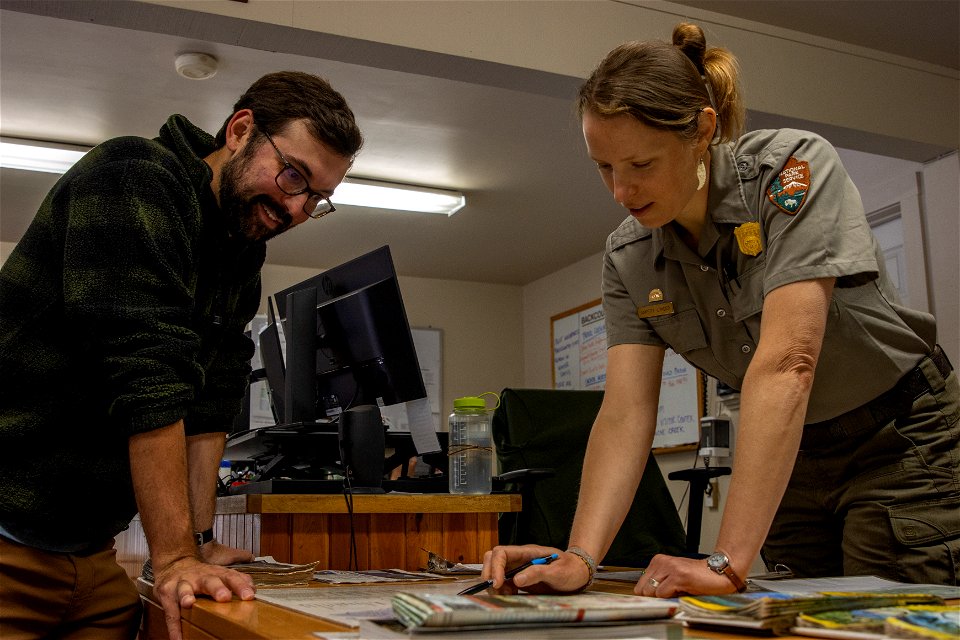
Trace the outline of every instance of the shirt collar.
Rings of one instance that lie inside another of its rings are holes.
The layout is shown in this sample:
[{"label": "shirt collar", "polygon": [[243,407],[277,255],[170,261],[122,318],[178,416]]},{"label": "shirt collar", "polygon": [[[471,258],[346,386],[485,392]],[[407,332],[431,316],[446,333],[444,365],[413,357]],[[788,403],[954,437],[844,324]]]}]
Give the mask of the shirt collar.
[{"label": "shirt collar", "polygon": [[714,147],[711,154],[711,167],[710,190],[708,201],[708,215],[714,223],[740,224],[756,220],[756,215],[749,210],[744,193],[742,177],[749,174],[753,164],[749,157],[736,158],[734,145],[730,143]]},{"label": "shirt collar", "polygon": [[187,171],[197,193],[202,193],[208,189],[213,177],[212,170],[203,159],[217,149],[214,137],[194,125],[184,116],[176,114],[169,117],[166,122],[160,130],[157,141],[172,151],[179,159]]},{"label": "shirt collar", "polygon": [[[753,164],[748,157],[736,158],[734,144],[728,143],[715,146],[711,153],[711,166],[709,191],[707,209],[707,221],[703,228],[699,242],[700,251],[707,255],[724,234],[717,225],[726,224],[738,225],[757,219],[750,211],[746,203],[742,178],[749,175]],[[698,254],[685,245],[672,224],[664,227],[653,236],[662,240],[656,255],[680,261],[701,264],[703,261]]]}]

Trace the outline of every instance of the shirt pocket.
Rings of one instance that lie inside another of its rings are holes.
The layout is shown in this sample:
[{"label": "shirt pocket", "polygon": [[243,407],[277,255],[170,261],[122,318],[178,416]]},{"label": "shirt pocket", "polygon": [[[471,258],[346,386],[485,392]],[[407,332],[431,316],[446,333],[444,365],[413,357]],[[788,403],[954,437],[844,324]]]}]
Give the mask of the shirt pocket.
[{"label": "shirt pocket", "polygon": [[659,337],[678,354],[683,354],[707,347],[706,335],[696,309],[691,308],[663,318],[651,319],[650,324]]},{"label": "shirt pocket", "polygon": [[734,289],[730,301],[733,318],[736,322],[742,322],[761,313],[763,304],[763,279],[765,271],[762,263],[738,277],[739,287]]}]

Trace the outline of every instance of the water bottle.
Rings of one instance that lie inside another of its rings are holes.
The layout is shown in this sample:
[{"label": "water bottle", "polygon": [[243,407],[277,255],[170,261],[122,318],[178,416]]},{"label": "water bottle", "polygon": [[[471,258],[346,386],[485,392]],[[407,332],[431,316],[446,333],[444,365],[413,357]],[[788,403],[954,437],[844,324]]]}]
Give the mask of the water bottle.
[{"label": "water bottle", "polygon": [[483,398],[470,396],[455,399],[453,412],[449,418],[449,490],[451,494],[490,494],[492,490],[492,439],[490,417]]}]

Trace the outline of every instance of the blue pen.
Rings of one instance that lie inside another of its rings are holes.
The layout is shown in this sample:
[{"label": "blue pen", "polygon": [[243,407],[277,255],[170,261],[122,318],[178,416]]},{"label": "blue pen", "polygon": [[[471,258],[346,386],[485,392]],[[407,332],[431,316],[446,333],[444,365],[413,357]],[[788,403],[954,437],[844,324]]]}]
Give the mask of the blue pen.
[{"label": "blue pen", "polygon": [[[505,580],[509,580],[522,571],[534,565],[543,565],[550,564],[560,556],[556,553],[544,557],[536,558],[506,572],[504,576]],[[467,588],[456,595],[473,595],[481,592],[489,588],[493,585],[493,580],[488,580]]]}]

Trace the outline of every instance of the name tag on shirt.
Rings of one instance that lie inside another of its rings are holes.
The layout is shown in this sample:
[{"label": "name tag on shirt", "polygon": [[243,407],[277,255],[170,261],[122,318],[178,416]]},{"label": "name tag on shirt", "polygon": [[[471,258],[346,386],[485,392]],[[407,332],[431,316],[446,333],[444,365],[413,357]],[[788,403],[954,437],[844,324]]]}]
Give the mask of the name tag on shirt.
[{"label": "name tag on shirt", "polygon": [[637,312],[638,317],[642,319],[667,315],[670,315],[674,313],[674,307],[672,302],[662,302],[638,307]]}]

